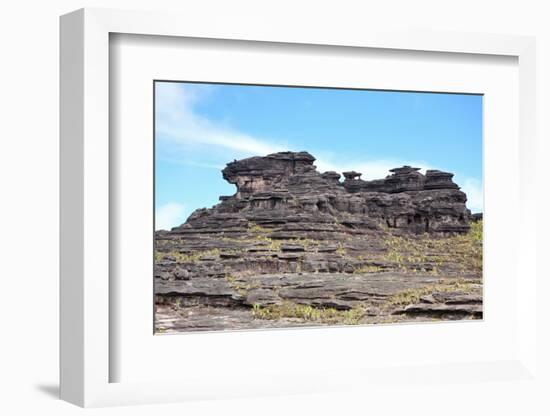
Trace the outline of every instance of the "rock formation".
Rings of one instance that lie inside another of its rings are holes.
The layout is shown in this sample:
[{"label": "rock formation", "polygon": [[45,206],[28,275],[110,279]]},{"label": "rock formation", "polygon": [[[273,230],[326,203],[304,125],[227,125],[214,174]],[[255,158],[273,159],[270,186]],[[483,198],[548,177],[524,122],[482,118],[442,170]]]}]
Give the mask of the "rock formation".
[{"label": "rock formation", "polygon": [[210,209],[201,209],[194,212],[185,224],[171,231],[175,233],[212,232],[242,232],[251,223],[285,232],[326,232],[350,229],[357,230],[385,227],[415,232],[446,233],[464,233],[468,231],[470,212],[465,206],[466,196],[452,180],[453,174],[436,170],[428,170],[424,176],[417,168],[406,166],[390,170],[391,174],[384,179],[362,180],[359,172],[344,172],[345,181],[339,182],[340,176],[337,172],[318,173],[314,164],[315,158],[307,152],[281,152],[262,157],[253,157],[229,163],[223,171],[223,178],[237,187],[236,195],[220,197],[221,203]]},{"label": "rock formation", "polygon": [[465,204],[466,196],[452,180],[454,174],[430,169],[423,175],[418,168],[407,166],[392,169],[385,179],[361,179],[361,172],[343,172],[344,180],[338,172],[319,173],[314,165],[315,158],[307,152],[281,152],[262,157],[253,157],[229,163],[223,171],[223,178],[237,187],[234,195],[220,197],[220,202],[213,207],[196,210],[185,223],[168,231],[158,231],[155,235],[155,270],[156,326],[159,331],[176,331],[255,328],[348,323],[374,323],[429,319],[481,318],[481,241],[470,238],[469,227],[481,225],[481,216],[472,217]]}]

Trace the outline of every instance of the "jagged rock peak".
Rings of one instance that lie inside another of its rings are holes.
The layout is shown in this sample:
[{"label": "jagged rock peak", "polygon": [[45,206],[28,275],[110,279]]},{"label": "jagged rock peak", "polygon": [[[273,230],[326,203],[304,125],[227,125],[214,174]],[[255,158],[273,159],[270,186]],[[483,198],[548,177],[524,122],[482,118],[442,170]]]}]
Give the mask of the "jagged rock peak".
[{"label": "jagged rock peak", "polygon": [[326,181],[332,184],[339,184],[339,183],[341,176],[340,174],[334,171],[327,171],[320,175]]},{"label": "jagged rock peak", "polygon": [[263,175],[273,170],[283,170],[288,173],[296,173],[296,169],[302,169],[308,166],[313,166],[313,163],[316,159],[309,153],[305,151],[295,152],[286,151],[270,154],[264,157],[256,156],[234,161],[227,164],[225,169],[222,172],[225,179],[229,180],[234,176],[239,174],[258,175]]},{"label": "jagged rock peak", "polygon": [[343,172],[343,174],[346,180],[353,180],[360,179],[362,173],[361,173],[354,171],[346,171],[348,172]]},{"label": "jagged rock peak", "polygon": [[360,180],[361,173],[353,171],[344,172],[345,181],[340,182],[340,174],[333,171],[318,173],[314,164],[315,158],[309,152],[276,152],[264,157],[252,157],[228,163],[222,172],[225,179],[238,187],[233,196],[221,196],[219,204],[210,209],[201,209],[194,212],[185,224],[173,230],[179,232],[236,232],[254,224],[275,228],[284,233],[294,233],[298,235],[332,232],[339,230],[357,232],[381,227],[396,228],[416,232],[465,232],[469,230],[470,212],[465,205],[467,197],[452,180],[454,174],[437,170],[428,170],[424,176],[417,167],[405,166],[389,170],[391,174],[384,179]]},{"label": "jagged rock peak", "polygon": [[257,156],[231,162],[222,170],[223,178],[229,182],[237,186],[237,198],[251,194],[279,188],[288,182],[288,178],[293,175],[309,172],[314,172],[316,168],[313,164],[315,158],[306,151],[296,152],[287,151],[270,154],[264,157]]},{"label": "jagged rock peak", "polygon": [[400,174],[408,174],[419,171],[422,168],[412,167],[408,165],[404,165],[404,166],[391,169],[389,171],[397,175]]}]

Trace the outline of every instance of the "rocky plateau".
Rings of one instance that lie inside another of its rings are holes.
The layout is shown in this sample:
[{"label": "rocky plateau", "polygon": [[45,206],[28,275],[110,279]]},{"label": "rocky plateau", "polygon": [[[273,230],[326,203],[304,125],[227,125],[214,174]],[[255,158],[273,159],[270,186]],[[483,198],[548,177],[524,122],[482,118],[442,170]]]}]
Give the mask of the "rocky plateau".
[{"label": "rocky plateau", "polygon": [[418,168],[407,166],[394,168],[385,179],[362,180],[359,172],[334,172],[319,173],[314,164],[315,158],[307,152],[282,152],[260,157],[253,157],[228,163],[222,174],[225,180],[237,187],[233,196],[221,196],[217,206],[196,210],[181,226],[155,233],[155,325],[157,333],[272,328],[303,326],[367,324],[468,319],[482,319],[482,215],[470,213],[466,206],[467,196],[453,180],[453,173],[427,169],[424,175]]}]

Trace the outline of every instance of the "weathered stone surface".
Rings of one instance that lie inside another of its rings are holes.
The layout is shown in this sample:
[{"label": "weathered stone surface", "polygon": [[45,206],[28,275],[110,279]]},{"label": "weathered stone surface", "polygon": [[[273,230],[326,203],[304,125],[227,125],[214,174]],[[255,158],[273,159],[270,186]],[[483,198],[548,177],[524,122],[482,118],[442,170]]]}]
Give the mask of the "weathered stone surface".
[{"label": "weathered stone surface", "polygon": [[460,319],[466,317],[482,318],[483,309],[482,302],[481,283],[470,285],[470,290],[467,294],[459,290],[446,292],[434,292],[429,295],[420,297],[420,302],[408,305],[403,308],[394,311],[395,314],[401,314],[425,316],[437,316],[444,317],[448,319]]},{"label": "weathered stone surface", "polygon": [[430,304],[420,303],[418,304],[408,305],[401,311],[399,313],[413,314],[440,315],[445,315],[450,316],[454,315],[458,318],[472,315],[476,317],[481,317],[483,309],[480,304],[438,304]]},{"label": "weathered stone surface", "polygon": [[[471,247],[459,253],[449,253],[448,241],[467,232],[472,222],[481,220],[480,216],[472,215],[465,206],[466,196],[453,181],[451,173],[429,169],[424,176],[417,168],[408,166],[392,169],[385,179],[363,180],[359,171],[343,172],[344,181],[338,172],[318,173],[314,165],[315,158],[307,152],[283,152],[261,157],[254,157],[229,163],[223,171],[223,178],[237,187],[235,195],[220,197],[220,202],[213,207],[196,210],[185,223],[168,231],[158,231],[155,235],[155,275],[156,328],[166,332],[320,325],[350,321],[363,324],[432,319],[480,318],[482,313],[481,274],[480,265],[469,260]],[[307,308],[329,312],[335,316],[321,318],[314,314],[308,319],[299,314],[309,313]],[[255,315],[258,309],[275,314],[277,318]]]},{"label": "weathered stone surface", "polygon": [[[393,297],[402,293],[406,293],[441,283],[441,278],[428,275],[419,275],[411,276],[404,273],[369,273],[349,275],[334,273],[310,274],[288,274],[241,276],[231,283],[221,279],[195,279],[194,284],[183,284],[164,282],[157,286],[157,294],[161,299],[156,305],[161,306],[164,314],[171,314],[171,319],[176,319],[179,330],[217,329],[215,322],[209,322],[209,314],[201,314],[186,322],[183,318],[176,318],[182,313],[187,317],[190,310],[199,307],[208,307],[220,320],[223,316],[219,309],[227,310],[228,319],[234,320],[235,325],[219,329],[255,328],[260,327],[250,323],[254,321],[249,308],[253,306],[267,307],[287,302],[319,308],[330,308],[342,311],[348,311],[361,306],[379,319],[393,317],[404,319],[431,317],[450,319],[461,319],[465,317],[481,318],[482,314],[480,287],[476,280],[471,280],[471,289],[476,293],[459,291],[440,293],[422,297],[418,303],[404,306],[392,303]],[[278,322],[282,326],[294,326],[295,320],[285,320]],[[443,288],[455,283],[457,279],[444,279]],[[162,324],[174,331],[168,318],[162,318]],[[171,312],[168,306],[178,303],[178,308]],[[370,323],[367,312],[363,323]],[[248,288],[245,292],[240,293],[244,288]]]},{"label": "weathered stone surface", "polygon": [[318,173],[314,165],[315,158],[307,152],[281,152],[262,157],[254,157],[229,163],[223,171],[223,178],[237,187],[235,195],[221,197],[221,203],[212,208],[196,210],[184,225],[175,228],[171,231],[184,234],[207,232],[244,232],[251,223],[275,229],[294,224],[294,230],[308,232],[323,231],[332,232],[347,228],[361,229],[378,227],[395,228],[416,232],[464,233],[469,229],[470,211],[465,207],[466,196],[452,180],[453,174],[436,170],[428,170],[424,176],[417,168],[408,166],[392,169],[386,178],[368,181],[360,179],[361,173],[353,171],[344,173],[345,181],[339,182],[340,175],[335,172]]},{"label": "weathered stone surface", "polygon": [[284,252],[303,252],[305,251],[304,246],[296,244],[283,244],[280,246],[280,250]]}]

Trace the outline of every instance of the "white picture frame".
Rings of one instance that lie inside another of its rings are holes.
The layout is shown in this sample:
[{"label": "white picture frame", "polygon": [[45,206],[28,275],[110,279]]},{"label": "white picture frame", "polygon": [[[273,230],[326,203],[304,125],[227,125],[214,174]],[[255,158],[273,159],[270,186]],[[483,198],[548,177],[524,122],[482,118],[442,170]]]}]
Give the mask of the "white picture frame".
[{"label": "white picture frame", "polygon": [[413,369],[377,368],[335,369],[325,372],[326,378],[312,373],[308,384],[301,381],[309,374],[270,374],[270,382],[265,384],[250,380],[231,381],[222,375],[217,382],[195,377],[175,381],[113,382],[110,367],[119,358],[110,347],[110,313],[114,308],[109,278],[112,265],[109,250],[111,218],[110,213],[110,172],[113,168],[109,153],[109,37],[112,33],[233,40],[394,50],[427,51],[438,53],[498,55],[517,57],[519,69],[519,213],[534,213],[536,204],[530,173],[535,164],[535,43],[534,38],[504,35],[383,31],[376,29],[351,30],[346,32],[284,30],[276,24],[261,22],[235,24],[222,19],[205,24],[185,15],[100,9],[83,9],[61,17],[61,303],[60,318],[61,398],[83,407],[168,402],[221,397],[236,397],[272,394],[293,394],[358,389],[391,383],[397,378],[406,381],[406,374],[414,371],[414,379],[422,383],[445,382],[449,375],[464,382],[479,383],[488,380],[536,381],[536,296],[535,241],[536,219],[534,215],[522,215],[518,229],[518,261],[523,272],[517,295],[518,346],[507,359],[463,363],[443,362],[437,365],[420,362]]}]

